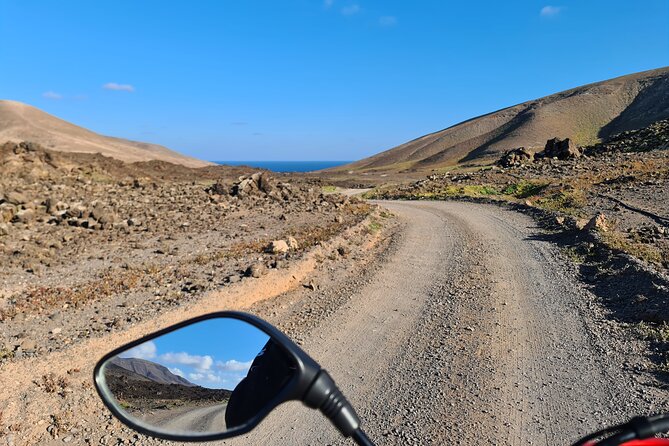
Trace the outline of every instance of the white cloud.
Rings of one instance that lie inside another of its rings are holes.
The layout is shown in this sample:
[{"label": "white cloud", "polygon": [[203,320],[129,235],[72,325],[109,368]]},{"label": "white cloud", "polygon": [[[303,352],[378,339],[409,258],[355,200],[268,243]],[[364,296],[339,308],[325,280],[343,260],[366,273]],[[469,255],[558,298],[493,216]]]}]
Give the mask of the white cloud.
[{"label": "white cloud", "polygon": [[149,341],[135,347],[120,355],[121,357],[126,358],[136,358],[149,360],[155,358],[157,349],[155,344],[153,341]]},{"label": "white cloud", "polygon": [[234,360],[229,360],[224,362],[222,361],[216,361],[216,368],[220,370],[227,371],[240,371],[247,372],[250,368],[252,364],[252,361],[245,362],[241,362],[233,359]]},{"label": "white cloud", "polygon": [[563,7],[553,6],[547,5],[542,8],[540,12],[540,16],[545,17],[552,17],[556,16],[561,12],[562,8]]},{"label": "white cloud", "polygon": [[172,368],[168,367],[168,370],[175,375],[182,377],[185,377],[184,372],[180,369],[176,367]]},{"label": "white cloud", "polygon": [[208,383],[212,384],[215,383],[219,383],[224,380],[219,376],[214,373],[208,372],[194,372],[188,374],[188,379],[193,382]]},{"label": "white cloud", "polygon": [[354,15],[360,12],[361,10],[360,6],[357,4],[352,4],[341,9],[341,13],[344,15]]},{"label": "white cloud", "polygon": [[334,0],[324,0],[324,5],[326,8],[330,8],[334,4]]},{"label": "white cloud", "polygon": [[382,26],[386,26],[388,27],[393,26],[397,24],[397,18],[393,16],[383,16],[379,18],[379,24]]},{"label": "white cloud", "polygon": [[196,381],[200,381],[204,379],[204,374],[202,373],[189,373],[188,378],[190,380],[194,382]]},{"label": "white cloud", "polygon": [[44,93],[41,95],[45,98],[54,100],[58,100],[63,99],[63,95],[60,94],[52,91],[48,91]]},{"label": "white cloud", "polygon": [[203,372],[209,370],[213,364],[213,358],[208,355],[203,356],[195,355],[191,355],[185,352],[180,352],[176,353],[171,352],[160,355],[160,360],[172,364],[186,365],[195,367],[198,372]]},{"label": "white cloud", "polygon": [[112,82],[103,85],[102,88],[107,90],[118,91],[134,92],[135,90],[133,86],[129,84],[120,84]]}]

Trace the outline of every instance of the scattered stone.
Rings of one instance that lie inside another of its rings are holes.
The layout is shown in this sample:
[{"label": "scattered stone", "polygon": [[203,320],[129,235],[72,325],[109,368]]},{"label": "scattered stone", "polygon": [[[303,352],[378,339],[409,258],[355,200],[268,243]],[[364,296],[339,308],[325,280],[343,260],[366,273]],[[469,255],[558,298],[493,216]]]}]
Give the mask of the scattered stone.
[{"label": "scattered stone", "polygon": [[4,201],[10,204],[19,205],[23,204],[28,203],[29,199],[27,198],[26,194],[16,191],[10,191],[4,196]]},{"label": "scattered stone", "polygon": [[19,346],[22,351],[27,352],[32,352],[36,350],[37,345],[35,341],[31,339],[24,339],[24,340],[20,342]]},{"label": "scattered stone", "polygon": [[506,152],[502,157],[499,162],[502,167],[512,167],[519,166],[526,163],[533,161],[535,153],[524,147],[520,147]]},{"label": "scattered stone", "polygon": [[255,263],[251,265],[246,269],[245,274],[248,277],[258,278],[260,277],[266,273],[266,268],[264,264],[260,263]]},{"label": "scattered stone", "polygon": [[580,157],[582,154],[582,150],[573,143],[569,137],[563,140],[559,138],[552,138],[547,141],[544,150],[538,155],[548,158],[556,158],[562,160],[574,159]]},{"label": "scattered stone", "polygon": [[584,226],[583,230],[590,231],[595,230],[603,232],[608,232],[609,228],[605,214],[599,212]]},{"label": "scattered stone", "polygon": [[297,241],[294,237],[290,236],[287,239],[287,241],[288,245],[291,250],[295,250],[299,249],[299,245]]},{"label": "scattered stone", "polygon": [[12,222],[17,223],[28,223],[34,220],[36,216],[34,210],[32,209],[25,209],[21,210],[13,217]]},{"label": "scattered stone", "polygon": [[17,212],[16,207],[9,203],[2,203],[0,206],[0,223],[9,222],[13,219]]},{"label": "scattered stone", "polygon": [[302,285],[303,287],[308,289],[314,291],[318,288],[318,285],[312,280],[308,281],[310,282],[304,283]]},{"label": "scattered stone", "polygon": [[272,242],[266,247],[266,251],[275,254],[281,254],[286,253],[290,250],[288,243],[284,240],[276,240]]}]

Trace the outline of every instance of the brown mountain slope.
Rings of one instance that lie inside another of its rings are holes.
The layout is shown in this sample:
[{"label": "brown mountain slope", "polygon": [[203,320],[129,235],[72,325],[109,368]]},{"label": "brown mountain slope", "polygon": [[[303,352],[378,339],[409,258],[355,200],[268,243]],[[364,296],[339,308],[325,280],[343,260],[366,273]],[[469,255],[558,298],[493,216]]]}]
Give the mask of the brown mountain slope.
[{"label": "brown mountain slope", "polygon": [[0,142],[11,141],[15,142],[28,141],[40,144],[46,148],[58,151],[92,153],[98,153],[127,162],[159,160],[191,167],[202,167],[212,164],[183,155],[158,145],[138,142],[100,135],[50,115],[34,107],[16,101],[0,100]]},{"label": "brown mountain slope", "polygon": [[109,363],[139,375],[154,382],[165,384],[178,384],[188,386],[196,385],[182,377],[174,374],[166,367],[160,364],[140,358],[129,358],[115,357]]},{"label": "brown mountain slope", "polygon": [[381,170],[424,169],[466,162],[483,163],[499,157],[502,152],[517,147],[543,147],[547,139],[555,137],[572,138],[579,145],[591,144],[621,131],[642,128],[655,121],[669,117],[669,66],[583,86],[510,107],[468,120],[448,128],[416,139],[389,150],[334,170]]}]

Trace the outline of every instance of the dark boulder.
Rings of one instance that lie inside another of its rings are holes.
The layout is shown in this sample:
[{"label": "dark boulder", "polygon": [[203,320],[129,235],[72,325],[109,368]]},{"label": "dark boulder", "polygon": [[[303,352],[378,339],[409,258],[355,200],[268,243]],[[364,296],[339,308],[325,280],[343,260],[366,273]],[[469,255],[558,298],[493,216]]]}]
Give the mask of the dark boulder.
[{"label": "dark boulder", "polygon": [[582,153],[581,149],[569,138],[564,139],[556,138],[552,138],[547,141],[542,155],[547,158],[556,158],[561,160],[574,159],[580,157]]}]

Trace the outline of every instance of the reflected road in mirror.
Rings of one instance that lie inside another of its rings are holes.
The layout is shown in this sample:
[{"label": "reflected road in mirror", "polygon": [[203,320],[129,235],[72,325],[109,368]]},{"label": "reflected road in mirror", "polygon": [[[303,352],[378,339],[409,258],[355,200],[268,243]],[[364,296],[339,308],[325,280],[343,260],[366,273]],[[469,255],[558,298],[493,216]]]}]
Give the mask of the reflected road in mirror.
[{"label": "reflected road in mirror", "polygon": [[215,318],[194,323],[145,342],[107,360],[101,370],[104,385],[108,391],[107,399],[132,422],[157,433],[186,436],[219,434],[236,427],[242,426],[265,408],[287,384],[295,372],[295,366],[290,357],[261,330],[246,322],[231,318]]}]

